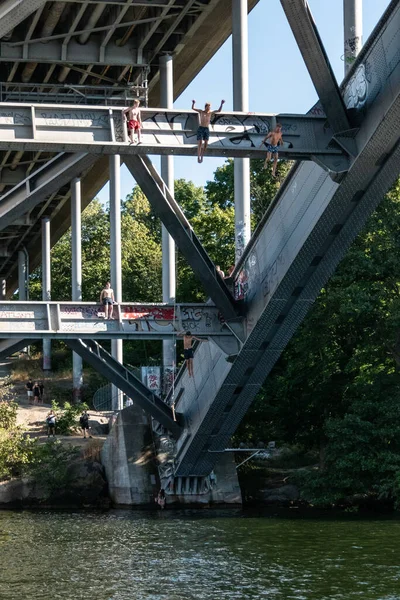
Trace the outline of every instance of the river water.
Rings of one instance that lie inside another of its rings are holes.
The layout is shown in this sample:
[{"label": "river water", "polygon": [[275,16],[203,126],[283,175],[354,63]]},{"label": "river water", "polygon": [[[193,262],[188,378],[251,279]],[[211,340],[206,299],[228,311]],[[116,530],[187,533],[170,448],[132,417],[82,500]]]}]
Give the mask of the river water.
[{"label": "river water", "polygon": [[258,599],[281,600],[323,600],[327,599],[400,600],[400,521],[392,520],[277,518],[256,516],[234,511],[218,512],[195,511],[150,513],[126,511],[113,511],[105,513],[79,512],[0,512],[0,600],[237,600]]}]

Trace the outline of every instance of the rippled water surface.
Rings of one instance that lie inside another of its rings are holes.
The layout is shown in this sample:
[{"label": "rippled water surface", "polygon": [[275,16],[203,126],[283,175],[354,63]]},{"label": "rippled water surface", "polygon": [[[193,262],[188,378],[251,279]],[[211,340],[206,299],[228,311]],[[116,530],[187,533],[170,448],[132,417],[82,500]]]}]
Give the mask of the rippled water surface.
[{"label": "rippled water surface", "polygon": [[237,513],[211,513],[185,512],[145,513],[117,511],[108,513],[54,512],[0,512],[0,600],[29,600],[233,600],[237,599],[304,600],[346,599],[379,600],[400,600],[400,522],[393,520],[350,520],[282,519],[250,516]]}]

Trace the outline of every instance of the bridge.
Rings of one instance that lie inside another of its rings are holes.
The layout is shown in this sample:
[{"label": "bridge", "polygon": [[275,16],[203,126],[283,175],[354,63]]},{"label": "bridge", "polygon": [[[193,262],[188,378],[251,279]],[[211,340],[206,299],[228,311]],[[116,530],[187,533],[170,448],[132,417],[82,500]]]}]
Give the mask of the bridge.
[{"label": "bridge", "polygon": [[[171,339],[184,322],[191,305],[138,305],[137,318],[131,318],[136,308],[119,300],[114,321],[104,322],[97,305],[82,303],[77,297],[71,302],[28,303],[25,299],[0,304],[0,337],[14,346],[32,338],[62,338],[78,354],[124,392],[138,399],[141,407],[154,418],[154,431],[163,439],[171,436],[167,464],[160,477],[164,486],[173,478],[207,477],[211,473],[268,374],[361,228],[400,173],[400,149],[398,129],[400,118],[400,7],[397,0],[392,0],[367,42],[358,54],[341,85],[337,84],[306,1],[280,0],[320,100],[308,115],[253,114],[241,109],[216,116],[211,128],[209,155],[241,159],[262,157],[261,140],[279,118],[284,127],[283,156],[297,160],[241,255],[228,282],[222,279],[177,202],[165,167],[160,175],[146,154],[185,155],[195,154],[196,117],[192,111],[178,111],[162,103],[162,108],[143,109],[143,145],[129,145],[117,98],[108,106],[60,104],[56,89],[53,102],[42,103],[25,81],[18,82],[21,101],[10,100],[0,104],[0,163],[5,169],[1,183],[5,191],[0,200],[0,230],[11,237],[0,253],[0,270],[7,285],[4,301],[21,285],[21,238],[32,270],[41,261],[42,241],[37,235],[37,224],[45,216],[53,225],[48,245],[55,243],[77,217],[66,202],[77,193],[70,180],[81,179],[83,209],[110,175],[115,201],[115,173],[103,155],[120,155],[201,283],[211,303],[200,306],[199,333],[210,339],[195,350],[195,377],[190,377],[183,366],[165,400],[160,399],[93,339],[129,339],[134,337]],[[150,105],[159,106],[162,72],[157,68],[159,52],[176,51],[168,43],[184,44],[175,57],[174,95],[179,93],[231,32],[231,8],[244,2],[186,2],[162,0],[156,4],[159,24],[172,7],[170,32],[187,20],[187,34],[151,37],[154,25],[140,28],[140,18],[136,16],[138,43],[133,45],[136,80],[139,89],[147,89]],[[10,1],[0,9],[0,35],[15,30],[2,57],[15,77],[22,69],[26,79],[34,64],[39,65],[38,83],[45,87],[56,68],[64,79],[85,69],[72,59],[74,44],[68,49],[73,33],[83,38],[92,27],[91,43],[98,46],[90,68],[103,81],[110,69],[119,74],[130,69],[114,46],[116,32],[110,24],[105,37],[98,37],[95,26],[108,2],[97,3],[89,29],[77,29],[79,20],[62,34],[43,33],[56,57],[53,66],[33,47],[40,42],[33,35],[37,23],[43,24],[45,1]],[[151,2],[120,1],[120,24],[129,31],[126,8],[135,6],[144,20]],[[168,313],[160,324],[146,317],[152,306]],[[215,33],[207,45],[201,37],[202,24]],[[29,155],[29,172],[19,172],[18,165]],[[65,3],[52,2],[45,9],[52,12]],[[118,268],[111,271],[118,284]],[[138,46],[148,52],[137,55]],[[20,52],[23,40],[28,48]],[[211,317],[208,328],[205,313]]]}]

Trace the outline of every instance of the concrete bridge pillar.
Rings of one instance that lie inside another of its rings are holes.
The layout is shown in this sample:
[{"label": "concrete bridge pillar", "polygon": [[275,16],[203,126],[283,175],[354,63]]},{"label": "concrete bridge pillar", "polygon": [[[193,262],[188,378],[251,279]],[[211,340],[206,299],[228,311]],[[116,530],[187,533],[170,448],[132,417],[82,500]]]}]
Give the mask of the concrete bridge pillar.
[{"label": "concrete bridge pillar", "polygon": [[[232,0],[232,29],[233,63],[233,110],[249,112],[249,86],[248,63],[248,0]],[[234,189],[235,211],[235,263],[239,260],[251,236],[250,207],[250,159],[234,158]]]},{"label": "concrete bridge pillar", "polygon": [[[163,302],[173,304],[176,299],[176,272],[175,265],[176,257],[174,240],[167,230],[162,224],[162,298]],[[173,59],[171,55],[163,55],[160,59],[160,85],[161,91],[160,106],[169,109],[173,109]],[[170,155],[165,156],[161,156],[161,175],[170,191],[174,195],[174,158]],[[175,344],[174,340],[163,340],[163,369],[170,368],[174,369],[176,363],[175,348]],[[164,388],[166,394],[169,391]]]},{"label": "concrete bridge pillar", "polygon": [[[72,267],[72,301],[82,301],[82,262],[81,239],[81,182],[79,178],[74,178],[71,183],[71,223]],[[73,399],[76,403],[81,401],[82,388],[83,382],[83,368],[82,359],[77,353],[73,352]]]},{"label": "concrete bridge pillar", "polygon": [[[110,249],[111,271],[111,286],[114,291],[115,299],[117,303],[122,303],[122,285],[121,262],[121,211],[120,188],[120,155],[111,155],[109,159],[110,181]],[[123,362],[123,343],[122,339],[113,339],[111,343],[112,356],[122,364]],[[123,406],[123,394],[116,386],[112,386],[112,406],[113,410],[122,410]]]},{"label": "concrete bridge pillar", "polygon": [[[42,301],[51,301],[51,257],[50,252],[51,248],[50,235],[50,219],[46,217],[42,219]],[[43,370],[51,370],[51,339],[43,339]]]}]

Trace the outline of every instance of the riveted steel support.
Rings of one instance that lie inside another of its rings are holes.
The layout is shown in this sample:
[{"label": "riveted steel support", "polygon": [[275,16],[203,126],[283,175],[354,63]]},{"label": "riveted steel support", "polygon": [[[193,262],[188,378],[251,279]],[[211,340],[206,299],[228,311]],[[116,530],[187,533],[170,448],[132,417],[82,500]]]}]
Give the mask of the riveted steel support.
[{"label": "riveted steel support", "polygon": [[[175,263],[176,259],[175,248],[175,242],[163,224],[162,227],[162,298],[165,303],[173,304],[176,299],[176,272]],[[169,55],[165,55],[160,58],[160,73],[161,107],[169,109],[173,109],[173,58]],[[161,176],[166,183],[172,195],[174,194],[174,159],[172,155],[161,156]],[[175,353],[175,345],[174,340],[163,340],[163,364],[164,368],[174,368],[176,362]]]},{"label": "riveted steel support", "polygon": [[[233,105],[235,111],[249,112],[248,44],[248,19],[247,15],[248,5],[247,0],[232,0],[232,35],[233,57]],[[234,188],[235,210],[235,263],[239,260],[251,236],[250,207],[250,158],[234,158]]]},{"label": "riveted steel support", "polygon": [[[82,261],[81,238],[81,180],[78,178],[74,178],[71,183],[71,232],[72,254],[72,301],[82,301]],[[81,398],[83,382],[83,370],[82,357],[73,351],[73,398],[75,402],[80,402]]]},{"label": "riveted steel support", "polygon": [[343,4],[344,24],[344,54],[345,76],[351,68],[354,61],[362,47],[362,0],[344,0]]},{"label": "riveted steel support", "polygon": [[[42,300],[46,301],[51,300],[51,256],[50,252],[51,248],[50,231],[50,219],[46,217],[42,219]],[[43,370],[51,370],[51,339],[43,339]]]},{"label": "riveted steel support", "polygon": [[[109,164],[110,168],[110,249],[111,271],[111,286],[114,291],[115,300],[119,303],[122,301],[122,285],[121,262],[121,214],[120,191],[120,155],[111,155]],[[113,410],[121,410],[123,407],[123,395],[120,389],[113,385],[112,394],[112,402]],[[122,364],[123,360],[123,343],[122,339],[112,340],[112,356]]]}]

